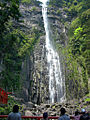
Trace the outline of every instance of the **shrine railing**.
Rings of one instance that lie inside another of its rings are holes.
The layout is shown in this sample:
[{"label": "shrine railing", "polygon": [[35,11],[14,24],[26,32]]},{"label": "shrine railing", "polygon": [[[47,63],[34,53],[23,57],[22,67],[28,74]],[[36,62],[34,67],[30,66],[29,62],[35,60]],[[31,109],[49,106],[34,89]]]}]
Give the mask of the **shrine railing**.
[{"label": "shrine railing", "polygon": [[[41,116],[22,116],[22,120],[40,120],[44,118]],[[6,120],[8,116],[9,115],[0,115],[0,120]],[[58,119],[60,117],[58,116],[50,116],[47,118],[51,120],[54,119]],[[70,116],[70,119],[73,120],[75,118],[72,116]]]}]

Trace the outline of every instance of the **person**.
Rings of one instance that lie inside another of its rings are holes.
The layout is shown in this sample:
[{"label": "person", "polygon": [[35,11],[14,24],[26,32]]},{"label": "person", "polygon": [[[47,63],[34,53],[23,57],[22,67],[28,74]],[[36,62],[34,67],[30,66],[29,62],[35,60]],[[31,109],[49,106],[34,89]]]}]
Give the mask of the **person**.
[{"label": "person", "polygon": [[21,120],[21,116],[19,112],[19,106],[18,105],[14,105],[13,108],[13,112],[9,113],[8,118],[7,116],[7,120]]},{"label": "person", "polygon": [[83,115],[80,116],[80,120],[90,120],[90,117],[88,113],[87,114],[85,109],[81,109],[81,114]]},{"label": "person", "polygon": [[75,110],[75,114],[74,119],[76,120],[80,120],[80,115],[78,109],[76,112]]},{"label": "person", "polygon": [[43,113],[43,118],[44,120],[48,120],[48,113],[46,112]]},{"label": "person", "polygon": [[66,113],[66,112],[65,108],[62,108],[60,109],[61,115],[58,119],[59,120],[70,120],[70,117],[64,113]]}]

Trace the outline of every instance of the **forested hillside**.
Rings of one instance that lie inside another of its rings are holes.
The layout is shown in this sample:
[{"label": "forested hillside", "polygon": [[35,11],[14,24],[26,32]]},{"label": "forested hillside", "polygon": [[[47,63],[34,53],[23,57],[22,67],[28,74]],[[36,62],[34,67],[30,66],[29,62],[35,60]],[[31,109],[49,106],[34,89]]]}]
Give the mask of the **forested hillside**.
[{"label": "forested hillside", "polygon": [[43,112],[47,110],[52,116],[59,115],[60,107],[65,106],[67,109],[69,114],[74,114],[75,109],[81,109],[81,107],[88,109],[90,105],[90,74],[90,52],[89,48],[90,40],[90,0],[49,0],[47,4],[47,8],[48,12],[47,12],[50,30],[50,35],[60,58],[59,60],[61,67],[61,72],[63,81],[65,78],[65,95],[66,101],[62,103],[47,104],[50,99],[49,94],[49,77],[48,75],[49,71],[47,65],[48,65],[46,56],[47,52],[46,48],[45,35],[46,37],[42,14],[42,10],[41,3],[37,0],[0,0],[0,88],[4,89],[7,92],[12,92],[12,95],[9,96],[9,100],[7,105],[0,105],[0,114],[7,114],[12,111],[11,108],[14,104],[20,104],[21,112],[25,115],[25,111],[29,110],[30,114],[32,111],[32,115],[42,115]]},{"label": "forested hillside", "polygon": [[[65,11],[67,19],[61,19],[61,21],[64,25],[67,31],[68,39],[67,43],[65,48],[64,48],[59,45],[57,45],[59,51],[62,51],[63,55],[64,53],[65,59],[64,61],[66,66],[66,88],[68,92],[67,93],[67,97],[70,92],[71,95],[73,100],[73,95],[77,97],[77,98],[87,93],[88,91],[88,86],[89,80],[88,82],[90,75],[89,77],[89,73],[90,69],[89,70],[90,62],[90,57],[89,59],[90,53],[89,46],[90,40],[89,42],[90,37],[89,32],[90,34],[90,25],[89,27],[90,21],[90,1],[88,0],[59,0],[50,0],[50,7],[52,7],[55,9],[56,7],[60,8],[59,7],[63,9],[63,11]],[[60,15],[62,11],[61,12],[59,8],[56,12],[59,16]],[[68,85],[68,80],[70,84],[71,83],[72,84]],[[83,93],[83,88],[84,90],[85,93]],[[73,92],[72,90],[73,88]]]},{"label": "forested hillside", "polygon": [[39,31],[33,27],[30,31],[30,33],[26,33],[22,30],[20,28],[18,24],[23,22],[24,21],[18,19],[22,16],[20,13],[19,7],[20,3],[19,0],[12,0],[8,1],[6,0],[2,0],[4,1],[0,1],[0,69],[0,86],[6,90],[7,91],[15,91],[19,89],[20,89],[21,84],[20,81],[20,77],[21,67],[23,59],[25,59],[25,56],[30,54],[30,52],[33,48],[34,44],[38,41],[39,33],[38,33]]},{"label": "forested hillside", "polygon": [[[48,7],[49,9],[48,14],[50,13],[55,15],[55,14],[60,18],[60,22],[64,25],[66,32],[67,30],[66,35],[68,36],[68,40],[66,41],[64,46],[62,44],[58,44],[56,39],[54,37],[54,39],[56,43],[57,49],[59,53],[62,52],[63,58],[66,86],[66,94],[68,99],[78,98],[83,96],[89,92],[88,88],[89,82],[89,78],[90,68],[89,70],[90,63],[90,59],[89,54],[90,56],[89,44],[90,34],[89,36],[90,28],[90,1],[88,0],[50,0],[48,3]],[[40,35],[44,34],[43,33],[42,31],[35,27],[30,28],[29,32],[26,31],[20,28],[20,24],[22,24],[25,22],[20,18],[22,18],[22,14],[20,13],[20,9],[19,7],[21,3],[24,4],[32,6],[34,5],[34,7],[28,12],[36,12],[37,10],[35,6],[39,6],[40,2],[39,2],[35,0],[20,0],[22,1],[16,0],[8,0],[10,1],[5,0],[1,0],[0,3],[0,87],[4,88],[7,91],[15,91],[19,90],[22,86],[22,82],[20,82],[21,78],[21,73],[22,63],[29,54],[30,57],[30,53],[34,50],[34,47],[36,44],[40,39]],[[65,18],[61,17],[62,12],[66,14]],[[60,38],[63,39],[63,34],[61,35],[60,33]],[[38,23],[36,24],[43,26],[42,24]],[[53,9],[52,11],[50,10]]]}]

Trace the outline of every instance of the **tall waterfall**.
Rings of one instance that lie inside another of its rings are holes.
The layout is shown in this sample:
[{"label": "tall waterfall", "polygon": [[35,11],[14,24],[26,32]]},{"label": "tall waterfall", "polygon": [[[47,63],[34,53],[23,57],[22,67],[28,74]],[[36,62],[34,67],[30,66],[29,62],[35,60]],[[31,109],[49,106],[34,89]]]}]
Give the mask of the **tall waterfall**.
[{"label": "tall waterfall", "polygon": [[49,75],[49,85],[50,101],[48,102],[52,103],[57,102],[63,102],[65,99],[65,82],[62,78],[62,75],[60,65],[60,61],[59,56],[56,50],[55,49],[54,45],[52,43],[51,36],[50,38],[50,33],[49,24],[47,16],[47,4],[48,0],[40,0],[38,1],[42,2],[42,13],[44,22],[44,26],[46,34],[46,42],[47,58],[48,65]]}]

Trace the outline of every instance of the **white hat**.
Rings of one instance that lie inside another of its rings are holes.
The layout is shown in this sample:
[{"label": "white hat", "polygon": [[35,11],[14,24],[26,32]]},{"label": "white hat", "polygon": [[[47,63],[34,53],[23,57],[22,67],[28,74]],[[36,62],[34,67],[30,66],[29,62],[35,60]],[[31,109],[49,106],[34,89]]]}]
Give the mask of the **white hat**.
[{"label": "white hat", "polygon": [[86,112],[84,108],[80,110],[82,111],[80,112]]}]

